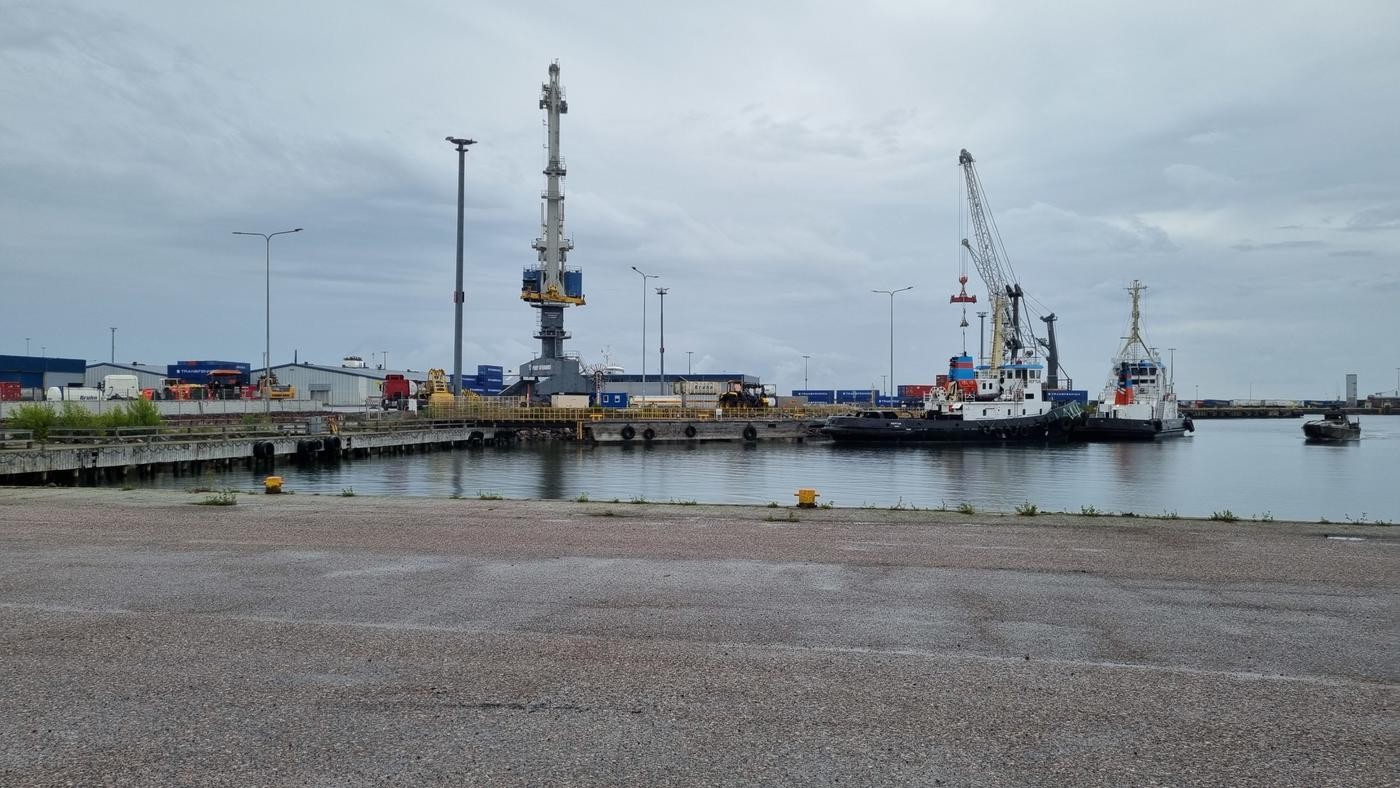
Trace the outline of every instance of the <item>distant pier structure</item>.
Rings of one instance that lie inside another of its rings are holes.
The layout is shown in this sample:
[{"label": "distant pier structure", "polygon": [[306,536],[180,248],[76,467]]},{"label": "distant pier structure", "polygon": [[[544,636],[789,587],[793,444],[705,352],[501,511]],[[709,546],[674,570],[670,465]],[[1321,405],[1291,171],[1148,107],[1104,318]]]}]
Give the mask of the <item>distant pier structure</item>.
[{"label": "distant pier structure", "polygon": [[593,392],[593,384],[582,372],[579,361],[564,354],[564,341],[570,337],[564,327],[564,314],[567,307],[585,305],[581,270],[566,268],[568,252],[573,249],[573,241],[564,234],[565,198],[563,183],[567,172],[564,158],[560,152],[561,117],[568,112],[568,105],[560,80],[560,68],[556,61],[548,67],[548,81],[542,85],[538,106],[545,111],[547,130],[546,188],[542,195],[543,202],[541,235],[532,244],[538,255],[538,263],[523,270],[521,298],[538,311],[538,329],[535,337],[541,341],[539,357],[519,367],[521,381],[530,383],[534,396],[545,396],[556,393],[584,394]]}]

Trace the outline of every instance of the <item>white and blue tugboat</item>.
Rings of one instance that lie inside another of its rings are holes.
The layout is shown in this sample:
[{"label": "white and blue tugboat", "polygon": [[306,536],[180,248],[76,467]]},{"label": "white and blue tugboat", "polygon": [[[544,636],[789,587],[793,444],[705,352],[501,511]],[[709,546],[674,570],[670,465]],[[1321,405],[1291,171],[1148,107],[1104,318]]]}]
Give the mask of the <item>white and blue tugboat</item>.
[{"label": "white and blue tugboat", "polygon": [[1030,348],[1025,348],[1007,364],[979,366],[971,378],[958,376],[971,366],[970,356],[953,356],[948,387],[931,391],[920,414],[904,415],[892,410],[874,410],[829,418],[822,432],[839,443],[886,444],[999,443],[1040,443],[1066,439],[1083,419],[1083,407],[1076,401],[1054,402],[1047,397],[1044,388],[1046,368]]},{"label": "white and blue tugboat", "polygon": [[1181,436],[1194,430],[1193,422],[1180,414],[1168,369],[1157,352],[1145,342],[1140,329],[1140,302],[1143,285],[1135,279],[1128,289],[1132,299],[1132,313],[1129,333],[1112,363],[1112,372],[1095,410],[1075,432],[1075,439],[1094,441],[1113,441],[1152,440]]}]

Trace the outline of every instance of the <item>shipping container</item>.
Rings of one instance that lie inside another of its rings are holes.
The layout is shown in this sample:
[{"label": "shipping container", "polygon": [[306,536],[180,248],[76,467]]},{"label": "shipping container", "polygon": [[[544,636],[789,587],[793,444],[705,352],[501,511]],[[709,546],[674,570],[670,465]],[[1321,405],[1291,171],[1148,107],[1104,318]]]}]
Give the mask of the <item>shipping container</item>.
[{"label": "shipping container", "polygon": [[209,372],[218,369],[238,370],[245,379],[251,380],[251,368],[250,363],[212,360],[210,361],[184,361],[167,366],[166,377],[172,378],[191,383],[206,384],[210,382]]},{"label": "shipping container", "polygon": [[904,384],[897,387],[897,391],[900,398],[905,399],[917,399],[921,400],[928,396],[935,388],[934,384]]},{"label": "shipping container", "polygon": [[797,397],[805,397],[810,404],[833,404],[836,402],[834,390],[792,390],[791,395]]},{"label": "shipping container", "polygon": [[0,401],[17,401],[21,399],[21,384],[17,381],[0,381]]},{"label": "shipping container", "polygon": [[672,390],[673,394],[690,395],[702,395],[717,396],[727,391],[727,384],[716,381],[697,381],[683,380],[672,383]]},{"label": "shipping container", "polygon": [[863,390],[836,390],[836,403],[845,404],[863,403],[867,404],[872,403],[879,394],[875,389]]},{"label": "shipping container", "polygon": [[1059,404],[1070,402],[1076,402],[1082,405],[1088,405],[1089,395],[1088,390],[1050,390],[1045,392],[1047,400]]},{"label": "shipping container", "polygon": [[553,394],[550,398],[551,407],[557,408],[578,409],[589,407],[589,395],[565,394]]},{"label": "shipping container", "polygon": [[945,374],[938,374],[935,378],[935,386],[939,389],[946,389],[949,382],[949,376]]}]

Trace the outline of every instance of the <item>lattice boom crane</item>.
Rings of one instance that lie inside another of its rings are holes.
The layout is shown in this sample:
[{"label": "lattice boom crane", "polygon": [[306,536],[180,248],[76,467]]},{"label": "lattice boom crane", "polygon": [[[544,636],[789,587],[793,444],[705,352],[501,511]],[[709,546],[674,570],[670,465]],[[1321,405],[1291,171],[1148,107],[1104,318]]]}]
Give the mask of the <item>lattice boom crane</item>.
[{"label": "lattice boom crane", "polygon": [[1024,346],[1034,346],[1020,325],[1020,300],[1024,295],[1019,285],[1012,281],[997,249],[997,240],[988,219],[983,192],[974,164],[975,160],[966,149],[961,149],[959,159],[965,181],[969,216],[976,240],[976,249],[965,237],[961,243],[967,250],[988,289],[991,305],[994,335],[1000,334],[1001,342],[993,344],[992,367],[1000,366],[1003,351],[1013,355]]}]

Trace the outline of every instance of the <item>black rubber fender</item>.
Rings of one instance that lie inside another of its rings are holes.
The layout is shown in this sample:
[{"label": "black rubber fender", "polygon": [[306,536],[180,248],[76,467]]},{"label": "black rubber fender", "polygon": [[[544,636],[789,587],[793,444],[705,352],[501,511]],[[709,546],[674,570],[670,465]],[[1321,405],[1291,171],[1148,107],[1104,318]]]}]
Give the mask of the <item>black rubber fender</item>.
[{"label": "black rubber fender", "polygon": [[1194,424],[1192,419],[1188,417],[1184,421],[1184,428],[1189,432],[1194,432]]},{"label": "black rubber fender", "polygon": [[643,439],[648,442],[652,441],[656,437],[656,433],[652,428],[648,427],[649,428],[644,429],[642,435]]},{"label": "black rubber fender", "polygon": [[746,425],[742,433],[744,440],[749,441],[754,441],[757,437],[757,430],[751,425]]},{"label": "black rubber fender", "polygon": [[687,425],[684,430],[685,437],[690,438],[694,438],[697,433],[696,428],[692,425]]},{"label": "black rubber fender", "polygon": [[630,424],[625,426],[621,429],[620,434],[621,438],[625,441],[630,441],[635,437],[636,433],[635,429]]}]

